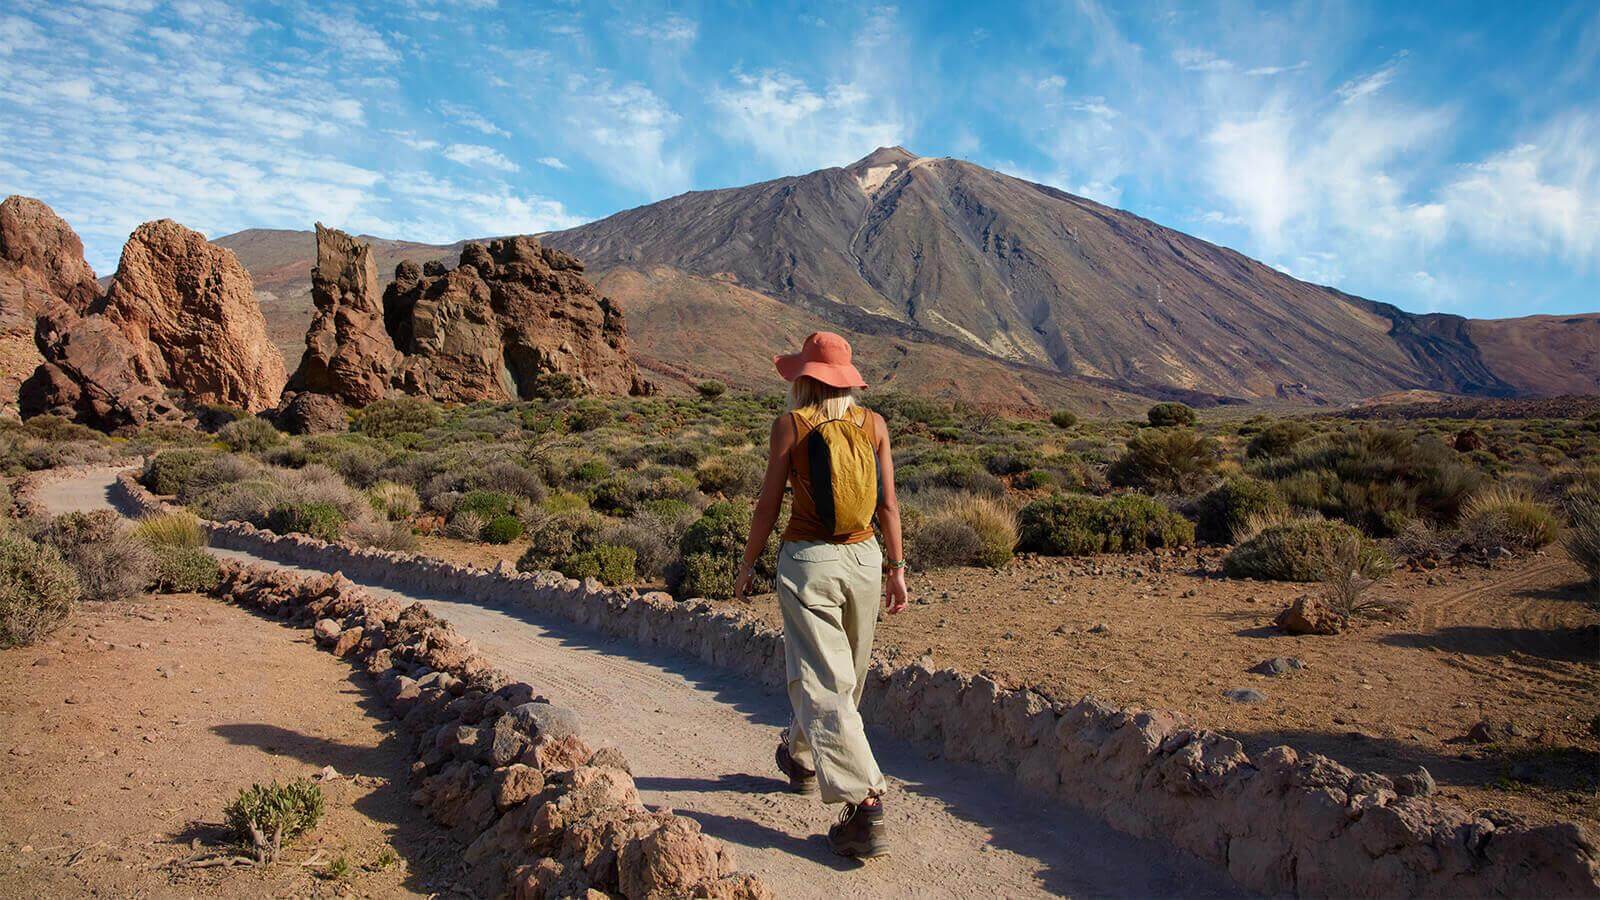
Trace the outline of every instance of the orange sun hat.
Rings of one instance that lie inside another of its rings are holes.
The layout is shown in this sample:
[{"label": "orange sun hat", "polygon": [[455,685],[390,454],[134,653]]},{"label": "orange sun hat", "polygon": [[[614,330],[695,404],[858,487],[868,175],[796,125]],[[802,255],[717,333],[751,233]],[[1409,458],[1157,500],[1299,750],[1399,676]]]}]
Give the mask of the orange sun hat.
[{"label": "orange sun hat", "polygon": [[774,362],[778,372],[785,380],[791,382],[802,376],[810,377],[824,384],[838,388],[863,388],[867,386],[861,375],[852,363],[852,352],[849,343],[840,335],[829,332],[815,332],[807,337],[799,353],[776,356]]}]

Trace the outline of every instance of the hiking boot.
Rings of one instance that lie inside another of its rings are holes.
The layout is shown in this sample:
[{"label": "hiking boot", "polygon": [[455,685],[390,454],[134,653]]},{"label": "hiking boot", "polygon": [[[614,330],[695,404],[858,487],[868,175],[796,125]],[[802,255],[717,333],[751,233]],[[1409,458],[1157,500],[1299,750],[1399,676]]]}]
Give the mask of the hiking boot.
[{"label": "hiking boot", "polygon": [[885,856],[889,854],[882,800],[872,804],[847,804],[839,822],[829,829],[828,836],[831,847],[839,855],[863,859]]},{"label": "hiking boot", "polygon": [[789,778],[790,792],[803,795],[815,793],[818,789],[815,772],[801,766],[790,753],[787,743],[780,741],[776,751],[776,766]]}]

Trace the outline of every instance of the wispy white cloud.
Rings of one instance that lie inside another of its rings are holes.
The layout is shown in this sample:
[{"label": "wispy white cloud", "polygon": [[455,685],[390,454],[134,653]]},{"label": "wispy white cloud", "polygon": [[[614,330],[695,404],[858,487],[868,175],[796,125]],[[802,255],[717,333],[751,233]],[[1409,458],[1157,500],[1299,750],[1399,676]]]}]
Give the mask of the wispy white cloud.
[{"label": "wispy white cloud", "polygon": [[1309,61],[1303,60],[1292,65],[1282,66],[1258,66],[1246,70],[1245,75],[1253,77],[1266,77],[1295,72],[1304,70],[1309,67]]},{"label": "wispy white cloud", "polygon": [[1173,53],[1173,59],[1181,68],[1187,71],[1198,71],[1211,72],[1232,71],[1235,67],[1234,63],[1228,59],[1220,58],[1209,50],[1193,48],[1180,48]]},{"label": "wispy white cloud", "polygon": [[451,144],[444,148],[440,155],[455,162],[469,166],[487,167],[509,172],[514,172],[520,170],[517,165],[498,151],[486,146],[469,144]]},{"label": "wispy white cloud", "polygon": [[686,45],[695,42],[699,32],[699,23],[693,19],[680,15],[671,15],[658,20],[634,22],[626,28],[630,35],[651,41],[661,43]]},{"label": "wispy white cloud", "polygon": [[342,53],[358,59],[377,64],[391,64],[399,61],[399,54],[379,31],[348,13],[336,15],[308,8],[301,15],[305,24],[315,31],[318,37]]},{"label": "wispy white cloud", "polygon": [[438,105],[439,112],[460,125],[490,136],[510,138],[510,132],[500,127],[477,110],[467,105],[446,101]]},{"label": "wispy white cloud", "polygon": [[1406,55],[1403,51],[1392,60],[1376,70],[1346,82],[1337,89],[1337,93],[1345,103],[1352,103],[1375,95],[1393,81],[1397,73],[1401,61]]},{"label": "wispy white cloud", "polygon": [[815,85],[783,69],[732,72],[730,82],[712,92],[711,100],[718,113],[718,129],[725,137],[749,148],[784,172],[799,172],[829,166],[846,164],[880,146],[909,143],[913,130],[901,107],[896,83],[905,54],[895,8],[874,9],[863,21],[848,50],[833,69],[838,77]]},{"label": "wispy white cloud", "polygon": [[552,156],[545,156],[538,159],[538,163],[547,167],[559,170],[566,170],[568,167],[560,158]]},{"label": "wispy white cloud", "polygon": [[1465,168],[1442,192],[1451,223],[1485,248],[1521,254],[1561,258],[1592,272],[1600,265],[1600,118],[1592,113],[1572,113],[1540,129],[1522,143]]},{"label": "wispy white cloud", "polygon": [[570,145],[616,182],[645,191],[656,197],[682,192],[690,186],[690,167],[688,154],[675,143],[681,118],[660,96],[639,82],[618,82],[603,73],[594,77],[571,73],[565,82],[566,121],[576,137]]}]

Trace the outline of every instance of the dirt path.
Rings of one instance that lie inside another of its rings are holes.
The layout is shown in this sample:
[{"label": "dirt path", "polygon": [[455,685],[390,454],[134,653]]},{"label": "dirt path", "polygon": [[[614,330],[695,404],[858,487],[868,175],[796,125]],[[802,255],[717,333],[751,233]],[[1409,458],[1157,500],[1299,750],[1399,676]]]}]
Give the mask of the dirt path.
[{"label": "dirt path", "polygon": [[[733,845],[741,867],[759,873],[782,897],[893,896],[1230,896],[1241,892],[1219,872],[1157,844],[1124,836],[1085,816],[1028,798],[1001,776],[933,760],[908,745],[874,734],[875,748],[893,787],[888,808],[895,855],[863,867],[832,855],[821,835],[832,820],[832,810],[784,791],[770,760],[776,734],[788,715],[785,699],[719,670],[680,657],[664,656],[518,610],[498,610],[436,597],[415,597],[454,624],[497,664],[579,714],[594,741],[617,745],[628,756],[644,799],[697,819],[707,832]],[[107,507],[113,472],[45,485],[36,496],[51,511]],[[368,585],[376,595],[404,596]],[[229,558],[254,559],[228,550]]]}]

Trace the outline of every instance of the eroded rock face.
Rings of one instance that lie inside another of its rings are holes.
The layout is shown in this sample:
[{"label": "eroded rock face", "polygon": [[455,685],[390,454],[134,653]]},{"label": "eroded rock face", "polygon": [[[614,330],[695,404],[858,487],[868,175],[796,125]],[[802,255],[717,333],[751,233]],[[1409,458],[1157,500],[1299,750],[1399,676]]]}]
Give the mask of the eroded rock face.
[{"label": "eroded rock face", "polygon": [[358,408],[384,397],[389,391],[401,358],[384,326],[383,311],[376,291],[377,275],[369,245],[343,232],[316,224],[317,264],[313,272],[312,295],[316,313],[306,337],[306,351],[288,386],[289,390],[321,393]]},{"label": "eroded rock face", "polygon": [[156,382],[181,391],[188,402],[230,404],[255,413],[276,405],[286,380],[282,360],[268,338],[264,317],[255,298],[250,277],[231,252],[209,243],[202,235],[170,220],[160,220],[143,224],[129,237],[114,279],[104,299],[89,310],[114,322],[133,345]]},{"label": "eroded rock face", "polygon": [[336,398],[325,394],[307,391],[299,393],[286,393],[283,401],[272,416],[275,427],[291,434],[304,435],[347,431],[348,422],[344,408]]},{"label": "eroded rock face", "polygon": [[543,378],[566,375],[587,391],[611,394],[643,394],[651,391],[627,351],[626,331],[620,309],[596,292],[583,275],[582,263],[570,255],[543,246],[532,237],[516,237],[465,246],[456,269],[402,262],[383,298],[384,325],[404,358],[397,385],[407,393],[449,402],[530,399],[539,395]]},{"label": "eroded rock face", "polygon": [[71,228],[47,205],[30,197],[10,196],[0,203],[0,408],[15,409],[20,385],[44,360],[34,341],[36,317],[64,308],[79,313],[101,296],[95,274],[84,259],[82,242]]},{"label": "eroded rock face", "polygon": [[109,431],[183,417],[181,406],[155,378],[146,363],[146,357],[111,319],[97,315],[80,316],[65,307],[38,319],[36,342],[45,359],[20,386],[18,400],[22,417],[46,414],[57,415]]}]

